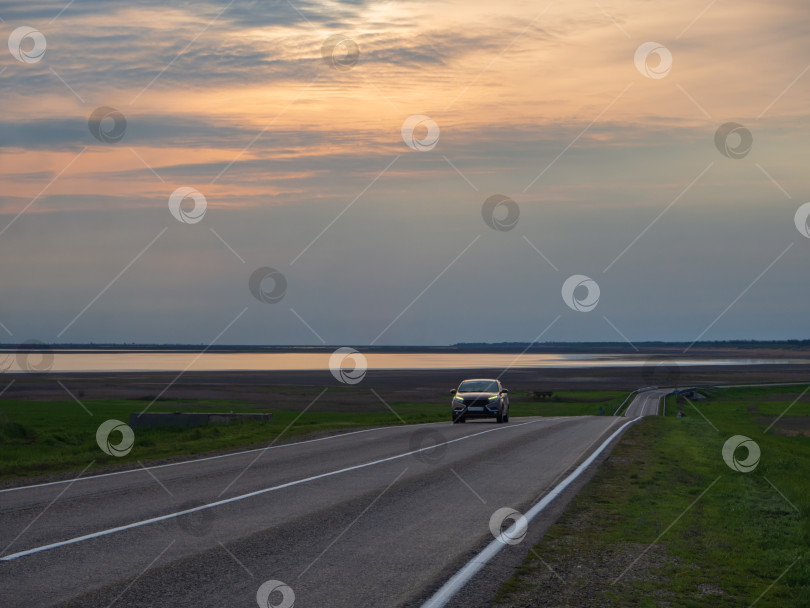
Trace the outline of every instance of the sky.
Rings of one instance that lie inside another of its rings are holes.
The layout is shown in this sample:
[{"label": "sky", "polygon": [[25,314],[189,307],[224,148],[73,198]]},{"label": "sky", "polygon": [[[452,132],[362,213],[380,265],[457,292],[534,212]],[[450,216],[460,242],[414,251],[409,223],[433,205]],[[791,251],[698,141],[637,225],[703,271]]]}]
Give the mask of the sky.
[{"label": "sky", "polygon": [[804,1],[586,1],[290,1],[143,2],[11,0],[0,4],[0,36],[9,42],[0,54],[0,342],[109,343],[432,345],[462,342],[786,339],[810,337],[810,238],[807,176],[810,78],[810,6]]}]

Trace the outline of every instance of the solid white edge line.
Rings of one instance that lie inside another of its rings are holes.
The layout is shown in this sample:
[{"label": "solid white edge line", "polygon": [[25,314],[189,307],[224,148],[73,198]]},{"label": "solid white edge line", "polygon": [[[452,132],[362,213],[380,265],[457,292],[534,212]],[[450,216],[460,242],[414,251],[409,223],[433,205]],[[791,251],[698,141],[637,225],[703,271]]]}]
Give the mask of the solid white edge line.
[{"label": "solid white edge line", "polygon": [[[507,543],[495,537],[478,555],[473,558],[446,582],[432,597],[422,604],[422,608],[440,608],[446,605],[470,579],[484,567]],[[551,491],[547,494],[526,513],[524,517],[527,523],[546,508],[554,499],[585,471],[613,440],[623,432],[625,428],[639,420],[640,416],[626,422],[601,444],[599,448]],[[517,520],[502,536],[509,538],[511,534],[516,534],[519,525],[527,525]]]},{"label": "solid white edge line", "polygon": [[[292,447],[305,444],[340,438],[356,434],[395,428],[399,428],[402,425],[387,426],[348,432],[315,439],[285,444],[273,445],[197,459],[139,468],[87,476],[76,479],[68,479],[16,487],[0,489],[0,493],[30,489],[68,483],[92,480],[101,478],[157,469],[197,463],[211,460],[243,455],[259,451]],[[408,426],[419,426],[432,423],[422,423]]]},{"label": "solid white edge line", "polygon": [[[658,396],[657,400],[655,402],[655,413],[652,415],[660,415],[661,405],[661,400],[672,393],[666,393]],[[650,400],[648,395],[644,394],[643,398],[644,402],[641,408],[641,411],[637,417],[641,417],[645,415],[644,413]],[[657,390],[669,390],[658,387],[651,389],[638,389],[647,392],[653,392]],[[635,400],[628,405],[628,406],[623,417],[627,417],[629,411]],[[641,392],[636,398],[642,397]]]},{"label": "solid white edge line", "polygon": [[496,431],[514,428],[543,421],[544,417],[533,421],[505,426],[500,426],[469,435],[426,447],[389,457],[293,481],[195,507],[147,519],[58,542],[48,544],[0,557],[0,561],[10,561],[18,558],[100,537],[170,519],[191,513],[235,502],[267,493],[348,472],[403,458],[417,453],[465,440],[477,436]]}]

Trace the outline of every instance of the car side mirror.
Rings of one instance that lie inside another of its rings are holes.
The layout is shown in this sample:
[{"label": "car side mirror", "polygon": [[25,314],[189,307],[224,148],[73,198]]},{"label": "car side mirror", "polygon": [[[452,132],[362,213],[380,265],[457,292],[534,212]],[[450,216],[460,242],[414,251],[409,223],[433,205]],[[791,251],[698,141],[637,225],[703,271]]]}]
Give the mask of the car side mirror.
[{"label": "car side mirror", "polygon": [[457,390],[455,389],[451,389],[450,394],[456,394]]},{"label": "car side mirror", "polygon": [[509,390],[505,388],[503,388],[502,391],[502,393],[509,393]]}]

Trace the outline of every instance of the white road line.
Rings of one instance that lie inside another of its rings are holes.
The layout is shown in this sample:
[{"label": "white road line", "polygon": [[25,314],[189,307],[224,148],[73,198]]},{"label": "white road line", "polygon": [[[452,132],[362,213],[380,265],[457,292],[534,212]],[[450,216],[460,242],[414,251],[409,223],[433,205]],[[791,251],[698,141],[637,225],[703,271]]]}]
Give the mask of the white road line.
[{"label": "white road line", "polygon": [[[616,416],[619,410],[621,410],[630,397],[634,394],[641,393],[639,392],[643,389],[636,389],[628,394],[623,401],[616,409],[614,412],[613,416]],[[629,403],[628,406],[629,408]],[[625,412],[627,411],[626,409]]]},{"label": "white road line", "polygon": [[[74,480],[70,479],[16,487],[0,489],[0,493],[31,489],[54,485],[91,480],[107,477],[152,470],[157,469],[197,463],[212,460],[242,455],[264,450],[285,448],[345,437],[351,435],[389,429],[400,428],[401,424],[396,426],[378,427],[339,434],[321,438],[280,445],[259,448],[185,461],[132,469],[83,477]],[[435,423],[422,423],[426,425]],[[421,424],[409,426],[421,426]]]},{"label": "white road line", "polygon": [[0,557],[0,561],[9,561],[41,552],[76,543],[178,517],[184,515],[220,506],[275,491],[303,484],[308,482],[333,476],[400,459],[418,453],[461,441],[492,432],[507,430],[543,421],[539,419],[523,423],[497,427],[462,437],[404,453],[333,471],[312,476],[210,503],[196,507],[183,510],[84,535],[70,539],[48,544]]},{"label": "white road line", "polygon": [[[496,538],[487,545],[479,554],[474,557],[454,575],[429,599],[423,604],[421,608],[440,608],[446,605],[452,597],[458,593],[507,543]],[[564,490],[585,471],[613,440],[621,434],[627,427],[641,418],[637,417],[625,423],[603,442],[595,452],[529,510],[524,516],[528,523],[540,513]],[[526,525],[516,521],[502,536],[508,538],[513,534],[517,534],[519,525]]]},{"label": "white road line", "polygon": [[[643,395],[639,394],[636,399],[631,402],[626,411],[624,417],[629,417],[631,410],[631,408],[638,398],[640,403],[634,408],[640,410],[636,417],[645,417],[648,406],[650,407],[652,412],[650,415],[659,415],[661,399],[665,398],[667,394],[658,394],[657,396]],[[659,389],[663,391],[668,389]]]}]

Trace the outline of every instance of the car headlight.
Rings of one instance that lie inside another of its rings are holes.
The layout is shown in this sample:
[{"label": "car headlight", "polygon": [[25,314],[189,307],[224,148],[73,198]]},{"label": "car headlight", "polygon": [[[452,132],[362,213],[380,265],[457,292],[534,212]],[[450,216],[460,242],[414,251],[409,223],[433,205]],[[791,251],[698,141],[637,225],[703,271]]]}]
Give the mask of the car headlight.
[{"label": "car headlight", "polygon": [[488,401],[491,402],[500,398],[500,395],[493,395],[488,398]]},{"label": "car headlight", "polygon": [[453,397],[453,401],[455,402],[459,402],[463,404],[464,400],[463,397],[459,396],[460,395],[456,395]]}]

